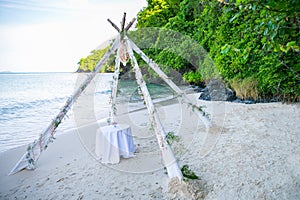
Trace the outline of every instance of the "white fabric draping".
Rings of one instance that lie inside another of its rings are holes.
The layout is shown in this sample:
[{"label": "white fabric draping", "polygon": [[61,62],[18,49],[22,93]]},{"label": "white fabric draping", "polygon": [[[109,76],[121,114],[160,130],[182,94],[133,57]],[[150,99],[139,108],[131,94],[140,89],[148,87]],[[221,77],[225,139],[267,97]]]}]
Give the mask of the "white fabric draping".
[{"label": "white fabric draping", "polygon": [[95,152],[97,156],[97,160],[98,158],[102,163],[107,164],[116,164],[120,162],[120,157],[122,156],[124,158],[129,158],[134,157],[134,153],[135,149],[132,135],[130,126],[125,124],[118,124],[114,125],[111,125],[102,127],[97,130],[96,137],[96,143]]}]

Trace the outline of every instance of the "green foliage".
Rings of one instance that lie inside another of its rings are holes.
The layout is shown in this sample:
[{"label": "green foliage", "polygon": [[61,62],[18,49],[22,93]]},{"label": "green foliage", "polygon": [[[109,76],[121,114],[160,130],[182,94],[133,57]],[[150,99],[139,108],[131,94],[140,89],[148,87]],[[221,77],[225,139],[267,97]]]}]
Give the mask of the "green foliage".
[{"label": "green foliage", "polygon": [[189,72],[184,74],[183,77],[184,81],[194,84],[200,84],[202,81],[202,77],[199,71],[194,71],[196,72],[191,71]]},{"label": "green foliage", "polygon": [[54,123],[54,127],[57,128],[61,122],[58,118]]},{"label": "green foliage", "polygon": [[212,78],[220,76],[236,90],[242,98],[275,98],[286,101],[300,101],[300,5],[298,0],[269,0],[265,1],[241,0],[218,1],[192,0],[173,1],[161,0],[148,0],[148,6],[138,14],[138,28],[150,26],[160,27],[174,30],[188,36],[205,49],[209,56],[201,59],[194,58],[200,51],[195,45],[185,44],[185,40],[170,40],[168,36],[178,37],[172,32],[166,33],[162,30],[154,37],[152,42],[154,50],[149,50],[150,57],[159,63],[173,68],[184,74],[184,79],[194,84],[201,82],[206,82]]},{"label": "green foliage", "polygon": [[[79,66],[77,71],[84,72],[92,72],[94,69],[96,65],[100,60],[108,49],[109,49],[109,46],[105,48],[97,50],[93,50],[90,55],[89,55],[85,58],[81,58],[79,62],[78,61]],[[101,72],[109,71],[113,71],[113,68],[107,64],[101,69]]]},{"label": "green foliage", "polygon": [[178,9],[178,2],[180,1],[168,0],[147,0],[148,4],[148,6],[138,13],[138,21],[137,26],[138,28],[143,27],[161,27],[167,23],[169,18],[175,16]]},{"label": "green foliage", "polygon": [[[298,0],[268,0],[264,1],[242,0],[214,0],[210,1],[204,0],[147,0],[148,6],[139,12],[137,26],[138,30],[129,33],[129,37],[152,59],[159,64],[165,73],[174,69],[183,75],[184,80],[192,84],[201,84],[206,83],[213,78],[222,78],[235,90],[240,97],[245,99],[270,98],[287,101],[300,101],[300,5]],[[92,51],[90,55],[80,60],[78,71],[93,71],[96,64],[107,50],[108,47],[102,50]],[[106,65],[103,71],[113,71],[113,67]],[[137,56],[139,63],[142,60]]]},{"label": "green foliage", "polygon": [[174,132],[168,132],[166,136],[166,140],[169,145],[171,145],[174,141],[177,142],[180,140],[180,137],[175,135]]},{"label": "green foliage", "polygon": [[199,177],[190,169],[188,165],[184,165],[181,169],[182,174],[185,178],[190,179],[199,179]]}]

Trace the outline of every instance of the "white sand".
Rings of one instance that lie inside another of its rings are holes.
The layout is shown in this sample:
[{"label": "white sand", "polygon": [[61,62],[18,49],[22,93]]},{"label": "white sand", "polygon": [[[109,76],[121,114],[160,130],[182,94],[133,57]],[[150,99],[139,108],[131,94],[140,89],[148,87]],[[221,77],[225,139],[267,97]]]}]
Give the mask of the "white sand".
[{"label": "white sand", "polygon": [[[300,106],[277,103],[248,105],[223,102],[204,102],[198,102],[207,105],[207,110],[211,115],[214,126],[207,131],[201,120],[197,120],[196,114],[187,110],[186,106],[175,104],[165,106],[158,105],[159,113],[167,132],[171,131],[180,136],[181,140],[173,145],[181,167],[186,164],[200,177],[205,199],[300,199]],[[128,159],[122,159],[118,165],[103,165],[94,158],[95,138],[96,130],[103,124],[95,124],[78,128],[59,135],[55,141],[41,156],[35,171],[23,171],[11,176],[6,176],[25,151],[26,147],[20,147],[0,154],[0,199],[169,199],[175,196],[168,194],[168,185],[169,179],[164,169],[155,136],[149,124],[146,109],[128,114],[118,117],[118,122],[130,124],[134,137],[134,141],[137,148],[136,157]],[[117,110],[123,113],[132,109],[124,105]],[[184,199],[179,195],[177,199]]]}]

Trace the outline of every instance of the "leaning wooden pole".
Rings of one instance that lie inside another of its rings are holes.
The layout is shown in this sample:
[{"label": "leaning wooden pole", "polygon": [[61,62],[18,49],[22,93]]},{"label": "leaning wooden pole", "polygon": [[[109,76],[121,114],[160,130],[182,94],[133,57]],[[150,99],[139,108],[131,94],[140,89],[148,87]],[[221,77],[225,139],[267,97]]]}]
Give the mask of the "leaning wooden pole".
[{"label": "leaning wooden pole", "polygon": [[73,104],[89,84],[96,75],[97,73],[107,61],[109,58],[116,50],[119,46],[120,42],[120,37],[118,36],[114,43],[110,48],[104,55],[101,60],[97,63],[94,70],[86,79],[67,101],[55,118],[54,118],[46,129],[40,135],[38,139],[28,146],[27,151],[18,162],[11,171],[10,175],[18,172],[24,169],[34,170],[36,168],[36,164],[42,152],[47,148],[49,143],[53,142],[56,129],[62,121]]},{"label": "leaning wooden pole", "polygon": [[[159,77],[163,79],[165,83],[167,83],[171,89],[176,92],[179,96],[180,97],[189,104],[193,106],[195,106],[188,98],[182,90],[165,74],[159,67],[155,62],[148,58],[144,52],[137,47],[134,42],[129,39],[128,39],[131,46],[134,51],[139,55],[140,55],[143,60],[159,75]],[[202,109],[198,107],[199,115],[200,118],[207,128],[211,126],[211,122],[209,118],[207,113],[205,113]]]},{"label": "leaning wooden pole", "polygon": [[121,32],[123,32],[125,27],[126,15],[126,13],[124,12],[121,24]]},{"label": "leaning wooden pole", "polygon": [[111,124],[116,123],[115,117],[116,111],[116,101],[118,86],[119,73],[120,67],[120,60],[119,56],[116,56],[115,63],[115,71],[113,77],[112,91],[111,96],[111,100],[110,98],[111,104],[111,110],[109,114],[109,119],[108,123]]},{"label": "leaning wooden pole", "polygon": [[142,74],[135,57],[129,41],[127,37],[125,37],[126,45],[129,56],[132,62],[132,65],[136,76],[136,80],[140,88],[146,104],[152,125],[153,125],[160,149],[161,150],[164,163],[167,169],[168,175],[170,178],[177,177],[181,180],[182,180],[183,176],[179,167],[177,161],[171,148],[169,144],[167,143],[166,138],[166,134],[156,110],[145,82],[143,78]]}]

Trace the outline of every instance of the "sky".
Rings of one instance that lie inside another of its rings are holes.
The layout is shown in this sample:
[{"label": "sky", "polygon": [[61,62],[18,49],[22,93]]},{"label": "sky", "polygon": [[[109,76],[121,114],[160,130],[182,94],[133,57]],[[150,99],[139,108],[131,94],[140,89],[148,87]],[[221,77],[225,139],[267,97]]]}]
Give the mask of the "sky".
[{"label": "sky", "polygon": [[141,9],[147,5],[146,0],[0,0],[0,71],[23,72],[74,72],[78,67],[78,63],[80,59],[87,56],[94,49],[117,34],[117,31],[106,21],[109,17],[115,24],[119,26],[125,11],[127,14],[127,23],[133,19]]}]

